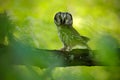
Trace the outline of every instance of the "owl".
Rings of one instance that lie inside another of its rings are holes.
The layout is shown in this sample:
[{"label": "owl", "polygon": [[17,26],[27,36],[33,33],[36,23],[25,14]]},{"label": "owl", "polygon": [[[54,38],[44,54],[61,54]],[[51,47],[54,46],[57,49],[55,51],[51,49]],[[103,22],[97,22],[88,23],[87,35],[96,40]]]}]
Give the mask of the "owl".
[{"label": "owl", "polygon": [[84,49],[82,48],[86,49],[89,49],[88,45],[87,44],[87,43],[89,39],[90,38],[84,37],[86,36],[81,36],[75,29],[72,24],[73,24],[73,19],[71,14],[67,12],[59,12],[55,14],[54,19],[54,23],[56,24],[58,32],[58,34],[64,46],[61,50],[64,51],[70,51],[74,49]]}]

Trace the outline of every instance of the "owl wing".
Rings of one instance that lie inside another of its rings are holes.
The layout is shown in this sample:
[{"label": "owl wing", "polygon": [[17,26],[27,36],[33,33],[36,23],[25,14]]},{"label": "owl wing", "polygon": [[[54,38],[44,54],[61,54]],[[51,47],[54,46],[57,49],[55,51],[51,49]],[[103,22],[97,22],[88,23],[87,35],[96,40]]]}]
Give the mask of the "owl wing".
[{"label": "owl wing", "polygon": [[73,32],[75,33],[77,37],[79,36],[81,40],[82,37],[82,41],[83,40],[87,43],[90,39],[88,37],[84,36],[82,36],[72,27]]}]

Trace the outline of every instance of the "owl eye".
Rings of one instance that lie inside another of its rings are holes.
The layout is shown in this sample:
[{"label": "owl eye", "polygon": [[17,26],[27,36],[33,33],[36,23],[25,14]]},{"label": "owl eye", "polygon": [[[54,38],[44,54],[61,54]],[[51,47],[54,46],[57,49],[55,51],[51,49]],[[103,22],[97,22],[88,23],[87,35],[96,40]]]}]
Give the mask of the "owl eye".
[{"label": "owl eye", "polygon": [[61,23],[61,12],[59,12],[55,14],[54,21],[56,25],[60,25]]},{"label": "owl eye", "polygon": [[66,13],[66,17],[65,24],[70,25],[72,25],[73,21],[72,16],[70,13]]},{"label": "owl eye", "polygon": [[55,14],[54,20],[55,24],[59,26],[60,25],[68,25],[66,26],[72,25],[73,21],[72,19],[72,15],[70,13],[66,12],[59,12]]},{"label": "owl eye", "polygon": [[68,20],[72,20],[72,15],[70,13],[66,13],[66,17]]}]

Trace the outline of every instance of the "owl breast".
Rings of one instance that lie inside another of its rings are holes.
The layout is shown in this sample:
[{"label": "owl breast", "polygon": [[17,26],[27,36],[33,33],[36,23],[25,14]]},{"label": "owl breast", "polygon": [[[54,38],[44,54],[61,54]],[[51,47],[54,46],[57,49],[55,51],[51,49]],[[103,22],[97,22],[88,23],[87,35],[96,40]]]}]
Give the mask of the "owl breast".
[{"label": "owl breast", "polygon": [[78,35],[73,33],[70,29],[66,28],[60,28],[62,29],[57,29],[59,30],[58,33],[60,38],[63,43],[63,44],[72,49],[76,49],[77,48],[79,49],[84,48],[82,49],[87,48],[85,45],[85,43],[83,41],[82,37],[81,37]]}]

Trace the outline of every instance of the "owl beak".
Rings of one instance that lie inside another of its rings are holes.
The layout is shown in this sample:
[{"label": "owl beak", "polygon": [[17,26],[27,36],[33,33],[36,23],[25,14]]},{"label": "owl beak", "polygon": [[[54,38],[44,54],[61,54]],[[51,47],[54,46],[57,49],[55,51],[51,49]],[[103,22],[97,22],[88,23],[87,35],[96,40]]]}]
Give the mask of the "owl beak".
[{"label": "owl beak", "polygon": [[63,15],[61,15],[62,22],[64,25],[66,15],[64,13]]}]

